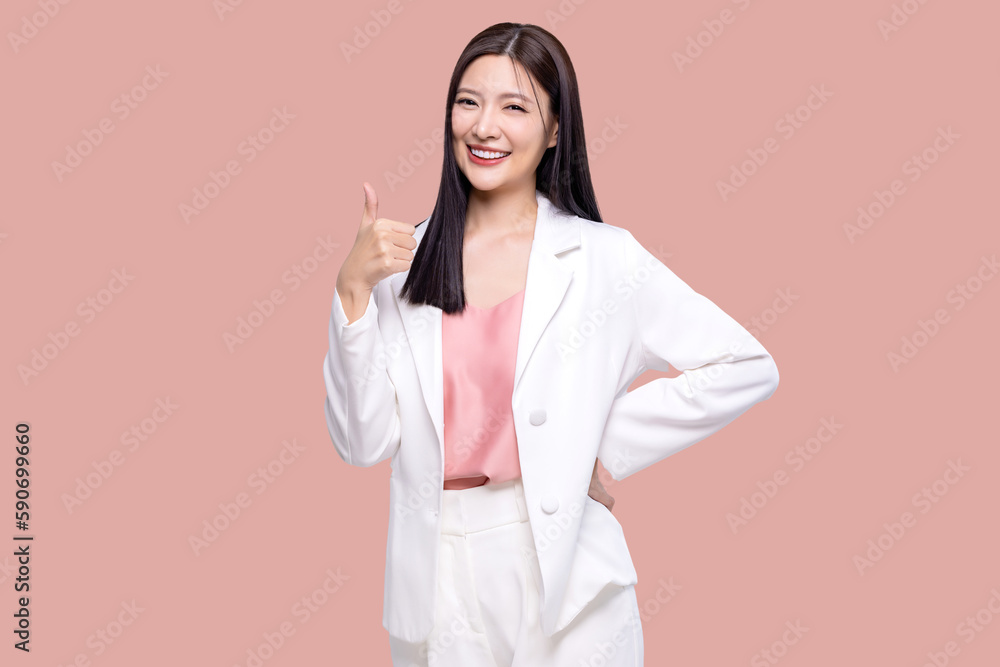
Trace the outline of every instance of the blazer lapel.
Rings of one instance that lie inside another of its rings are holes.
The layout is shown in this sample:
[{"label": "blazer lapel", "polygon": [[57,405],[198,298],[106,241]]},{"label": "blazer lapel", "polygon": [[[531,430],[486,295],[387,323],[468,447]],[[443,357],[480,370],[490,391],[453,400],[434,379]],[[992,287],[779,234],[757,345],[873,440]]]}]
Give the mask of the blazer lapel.
[{"label": "blazer lapel", "polygon": [[[529,259],[515,366],[514,389],[516,393],[520,380],[541,336],[563,299],[572,279],[573,270],[560,259],[559,254],[580,246],[580,219],[558,209],[544,194],[536,190],[537,212],[534,234]],[[427,304],[413,305],[399,296],[408,273],[404,271],[393,275],[390,282],[416,369],[424,401],[434,424],[440,451],[443,458],[443,398],[442,309]],[[419,245],[428,226],[424,224],[417,227],[414,237]]]}]

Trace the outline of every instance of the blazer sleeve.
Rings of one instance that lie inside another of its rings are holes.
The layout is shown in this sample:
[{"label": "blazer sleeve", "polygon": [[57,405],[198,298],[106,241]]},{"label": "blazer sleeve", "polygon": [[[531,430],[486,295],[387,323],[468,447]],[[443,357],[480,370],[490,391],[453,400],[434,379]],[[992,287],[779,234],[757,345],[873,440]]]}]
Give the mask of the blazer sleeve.
[{"label": "blazer sleeve", "polygon": [[337,453],[348,464],[365,467],[374,465],[394,455],[400,445],[401,433],[397,393],[384,364],[376,361],[386,359],[384,342],[378,325],[377,286],[372,291],[365,311],[361,318],[349,324],[339,293],[335,289],[329,326],[329,348],[324,361],[324,377],[326,389],[325,413],[328,429]]},{"label": "blazer sleeve", "polygon": [[626,229],[625,263],[634,288],[630,296],[634,325],[633,347],[641,352],[641,366],[628,385],[646,369],[667,371],[671,365],[682,373],[674,378],[656,378],[631,392],[624,390],[613,400],[597,456],[614,479],[619,481],[715,433],[758,402],[769,398],[777,388],[779,375],[772,357],[746,329],[702,294],[696,292],[640,244]]}]

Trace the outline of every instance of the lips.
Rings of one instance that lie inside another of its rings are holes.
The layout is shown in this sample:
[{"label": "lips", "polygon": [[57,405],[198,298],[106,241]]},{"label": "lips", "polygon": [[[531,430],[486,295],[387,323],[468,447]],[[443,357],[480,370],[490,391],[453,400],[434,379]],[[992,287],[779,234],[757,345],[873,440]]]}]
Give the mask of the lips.
[{"label": "lips", "polygon": [[[501,160],[510,155],[511,151],[502,151],[500,150],[468,145],[469,153],[476,159],[489,162]],[[472,151],[473,149],[480,152],[498,154],[503,154],[498,157],[487,158],[475,155]]]}]

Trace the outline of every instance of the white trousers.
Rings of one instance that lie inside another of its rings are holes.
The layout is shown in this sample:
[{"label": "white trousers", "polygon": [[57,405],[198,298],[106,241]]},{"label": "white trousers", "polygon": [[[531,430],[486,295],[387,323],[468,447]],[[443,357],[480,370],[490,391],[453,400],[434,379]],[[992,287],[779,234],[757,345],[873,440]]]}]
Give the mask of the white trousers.
[{"label": "white trousers", "polygon": [[462,489],[443,489],[442,528],[434,629],[426,641],[414,644],[390,635],[392,665],[398,667],[639,667],[643,666],[643,636],[634,586],[608,585],[568,626],[551,637],[545,637],[540,628],[540,573],[520,477],[507,482]]}]

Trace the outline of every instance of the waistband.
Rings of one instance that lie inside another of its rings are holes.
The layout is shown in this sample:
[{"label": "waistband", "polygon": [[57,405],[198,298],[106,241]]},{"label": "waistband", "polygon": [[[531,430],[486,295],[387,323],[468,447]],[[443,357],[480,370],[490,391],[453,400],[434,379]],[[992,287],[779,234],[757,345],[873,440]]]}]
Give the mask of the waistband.
[{"label": "waistband", "polygon": [[442,489],[442,534],[462,535],[512,523],[528,521],[528,515],[523,490],[522,477],[496,484],[489,483],[475,487],[463,489]]}]

